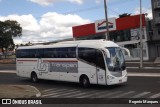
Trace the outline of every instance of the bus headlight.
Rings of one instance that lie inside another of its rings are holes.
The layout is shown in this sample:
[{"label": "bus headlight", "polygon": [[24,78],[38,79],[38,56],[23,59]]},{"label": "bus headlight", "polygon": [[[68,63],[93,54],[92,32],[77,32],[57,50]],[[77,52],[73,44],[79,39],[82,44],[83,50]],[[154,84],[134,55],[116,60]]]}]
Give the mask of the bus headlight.
[{"label": "bus headlight", "polygon": [[115,77],[108,75],[107,74],[107,79],[115,79]]}]

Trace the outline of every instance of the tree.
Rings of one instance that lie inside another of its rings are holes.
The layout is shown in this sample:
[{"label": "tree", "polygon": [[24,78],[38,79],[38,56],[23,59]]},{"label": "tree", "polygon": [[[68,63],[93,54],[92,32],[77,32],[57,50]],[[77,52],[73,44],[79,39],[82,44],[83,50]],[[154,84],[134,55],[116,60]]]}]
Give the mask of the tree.
[{"label": "tree", "polygon": [[9,50],[13,50],[15,46],[13,39],[13,37],[20,37],[22,34],[22,28],[18,22],[16,21],[11,20],[7,20],[3,22],[1,20],[0,23],[0,47],[3,53],[4,53],[4,49],[5,51]]},{"label": "tree", "polygon": [[22,42],[20,45],[16,45],[16,47],[22,46],[20,47],[25,46],[32,46],[34,44],[30,42],[23,44]]}]

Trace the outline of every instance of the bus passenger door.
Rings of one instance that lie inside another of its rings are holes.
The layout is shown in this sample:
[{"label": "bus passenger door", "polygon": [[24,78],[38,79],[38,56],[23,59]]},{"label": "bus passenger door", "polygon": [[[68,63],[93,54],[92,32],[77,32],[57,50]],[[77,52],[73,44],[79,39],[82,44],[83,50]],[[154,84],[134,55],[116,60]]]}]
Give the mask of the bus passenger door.
[{"label": "bus passenger door", "polygon": [[97,80],[98,84],[102,85],[106,85],[106,72],[105,68],[106,70],[105,65],[104,58],[102,52],[99,50],[97,50],[96,55],[96,68],[97,76]]}]

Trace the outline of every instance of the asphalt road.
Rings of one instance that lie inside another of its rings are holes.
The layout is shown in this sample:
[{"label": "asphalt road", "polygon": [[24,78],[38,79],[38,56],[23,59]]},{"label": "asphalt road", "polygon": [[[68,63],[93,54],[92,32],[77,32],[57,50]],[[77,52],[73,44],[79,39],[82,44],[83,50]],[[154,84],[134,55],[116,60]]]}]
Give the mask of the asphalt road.
[{"label": "asphalt road", "polygon": [[[139,65],[139,63],[126,63],[128,73],[129,72],[150,72],[155,73],[159,72],[160,74],[160,64],[156,64],[144,63],[144,69],[138,69]],[[0,70],[16,70],[16,64],[0,64]]]},{"label": "asphalt road", "polygon": [[[105,107],[109,105],[106,105],[107,102],[103,102],[102,100],[107,100],[102,98],[121,98],[113,100],[120,100],[123,98],[128,98],[128,100],[131,98],[160,98],[160,87],[159,89],[160,83],[160,78],[158,77],[129,77],[128,81],[126,85],[103,86],[95,85],[91,85],[91,87],[86,89],[86,88],[81,87],[80,85],[76,83],[60,82],[55,81],[41,80],[37,83],[32,83],[29,79],[25,79],[19,78],[16,74],[10,73],[0,73],[0,84],[15,84],[32,85],[39,89],[42,94],[42,98],[55,98],[48,101],[50,101],[49,103],[57,101],[57,97],[58,98],[58,102],[53,106],[56,107],[67,106],[63,104],[68,100],[72,100],[75,101],[72,105],[66,105],[69,107],[77,107],[81,105],[81,107],[82,107],[82,101],[87,100],[91,98],[95,98],[97,99],[89,105],[87,105],[83,104],[83,107]],[[117,101],[116,102],[118,105],[118,107],[133,107],[133,105],[124,104],[119,104],[117,103],[122,103]],[[146,105],[140,105],[137,107],[160,107],[157,105],[150,105],[144,104]],[[81,99],[77,106],[77,103],[75,99],[76,98],[90,98],[88,99]],[[108,106],[111,107],[117,107],[117,105],[110,105]],[[20,105],[16,105],[16,107],[20,107]],[[44,105],[42,105],[38,107],[44,107]],[[68,98],[66,99],[60,99],[62,98]],[[48,106],[46,107],[50,106],[52,105],[46,105]],[[98,99],[100,98],[100,100],[96,100]],[[60,104],[62,105],[57,105]]]},{"label": "asphalt road", "polygon": [[[85,88],[81,87],[78,83],[62,82],[45,80],[41,80],[37,83],[33,83],[28,79],[24,79],[17,76],[16,74],[12,73],[0,73],[0,84],[15,84],[20,85],[18,84],[27,85],[32,85],[39,89],[42,94],[41,98],[71,98],[72,101],[75,98],[102,98],[100,99],[107,98],[153,98],[160,98],[160,90],[159,85],[160,87],[160,77],[155,77],[149,76],[151,77],[139,76],[130,76],[128,79],[128,80],[127,84],[123,85],[105,86],[95,85],[91,85],[90,88]],[[5,70],[15,70],[15,66],[13,65],[7,67],[7,66],[0,65],[0,71]],[[151,107],[148,105],[142,105],[138,107]],[[124,105],[119,105],[119,107],[124,107]],[[106,107],[106,105],[100,105],[98,106],[102,106]],[[63,106],[61,105],[57,105],[57,107]],[[154,105],[154,107],[159,107],[156,105]],[[113,106],[111,107],[117,107],[115,106],[111,105]],[[76,105],[77,107],[80,105]],[[132,107],[132,105],[128,105],[130,106]],[[95,102],[92,103],[96,103],[96,100]],[[62,101],[61,101],[62,103],[64,102]],[[127,104],[126,107],[128,107]],[[98,100],[97,103],[98,105]]]},{"label": "asphalt road", "polygon": [[16,65],[14,64],[0,64],[0,70],[16,70]]},{"label": "asphalt road", "polygon": [[[111,91],[116,93],[116,91],[121,91],[120,93],[126,92],[130,93],[128,95],[132,94],[145,93],[141,95],[149,95],[156,94],[160,93],[160,88],[159,90],[160,82],[160,77],[154,77],[150,76],[150,77],[141,76],[137,76],[129,77],[126,85],[105,86],[90,85],[92,86],[88,89],[85,89],[80,86],[76,83],[61,82],[53,81],[41,80],[39,83],[35,84],[28,80],[29,79],[24,79],[20,78],[14,74],[12,74],[0,73],[0,84],[26,84],[33,85],[39,89],[44,95],[44,97],[51,97],[55,96],[49,93],[63,94],[61,95],[63,96],[58,96],[57,94],[57,97],[65,97],[62,95],[64,95],[63,90],[73,92],[69,90],[71,90],[76,91],[80,93],[84,93],[84,96],[86,92],[92,92],[90,93],[86,93],[89,94],[95,93],[101,91],[106,91],[106,93],[110,92]],[[15,68],[16,70],[15,64],[0,64],[0,71],[10,70],[15,71]],[[88,97],[96,97],[97,95],[93,96],[85,96]],[[125,95],[127,96],[122,96],[125,98],[130,96]],[[73,96],[73,98],[76,97],[78,96]],[[58,90],[61,89],[62,89],[62,91]],[[105,97],[104,95],[102,98]],[[105,96],[108,97],[110,96]],[[56,91],[57,90],[59,91]]]},{"label": "asphalt road", "polygon": [[[19,77],[15,74],[7,73],[0,73],[0,84],[21,84],[32,85],[39,89],[42,94],[42,97],[47,98],[133,98],[131,97],[140,98],[150,98],[155,96],[155,98],[160,98],[160,87],[159,89],[160,83],[160,77],[139,77],[133,76],[135,77],[129,77],[127,84],[123,85],[106,86],[92,85],[91,86],[91,87],[87,89],[82,87],[77,83],[63,82],[53,81],[45,80],[41,80],[37,83],[33,83],[28,79],[23,79]],[[108,94],[108,93],[112,93],[113,94]]]}]

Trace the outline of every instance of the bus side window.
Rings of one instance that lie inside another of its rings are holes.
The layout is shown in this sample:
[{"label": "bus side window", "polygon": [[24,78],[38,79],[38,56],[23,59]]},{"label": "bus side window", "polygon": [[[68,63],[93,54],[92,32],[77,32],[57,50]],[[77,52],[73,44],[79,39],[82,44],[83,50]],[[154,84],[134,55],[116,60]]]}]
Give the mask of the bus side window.
[{"label": "bus side window", "polygon": [[68,58],[76,58],[76,47],[69,47],[67,51]]},{"label": "bus side window", "polygon": [[61,48],[55,48],[56,52],[56,58],[63,58],[63,49]]},{"label": "bus side window", "polygon": [[64,48],[55,48],[54,55],[55,56],[57,57],[55,58],[75,58],[76,56],[76,47],[66,47]]},{"label": "bus side window", "polygon": [[23,50],[18,50],[18,56],[16,57],[21,58],[28,58],[29,53],[28,50],[25,50],[21,49]]},{"label": "bus side window", "polygon": [[96,63],[97,67],[99,67],[105,70],[105,66],[104,59],[102,52],[99,50],[97,50],[96,53]]},{"label": "bus side window", "polygon": [[27,56],[27,58],[36,58],[36,49],[30,49],[26,51],[30,51],[28,52],[29,54]]},{"label": "bus side window", "polygon": [[59,48],[59,56],[60,54],[59,58],[68,58],[68,54],[66,53],[68,53],[68,49],[66,48]]},{"label": "bus side window", "polygon": [[43,57],[46,58],[52,58],[52,53],[53,55],[52,48],[46,48],[45,50],[44,48],[44,53]]},{"label": "bus side window", "polygon": [[39,49],[36,51],[37,57],[38,58],[43,58],[44,56],[44,49]]},{"label": "bus side window", "polygon": [[16,58],[21,58],[21,52],[23,51],[19,50],[16,50]]},{"label": "bus side window", "polygon": [[80,60],[81,58],[81,60],[93,65],[96,65],[95,59],[96,55],[96,50],[91,48],[78,48],[78,56]]}]

